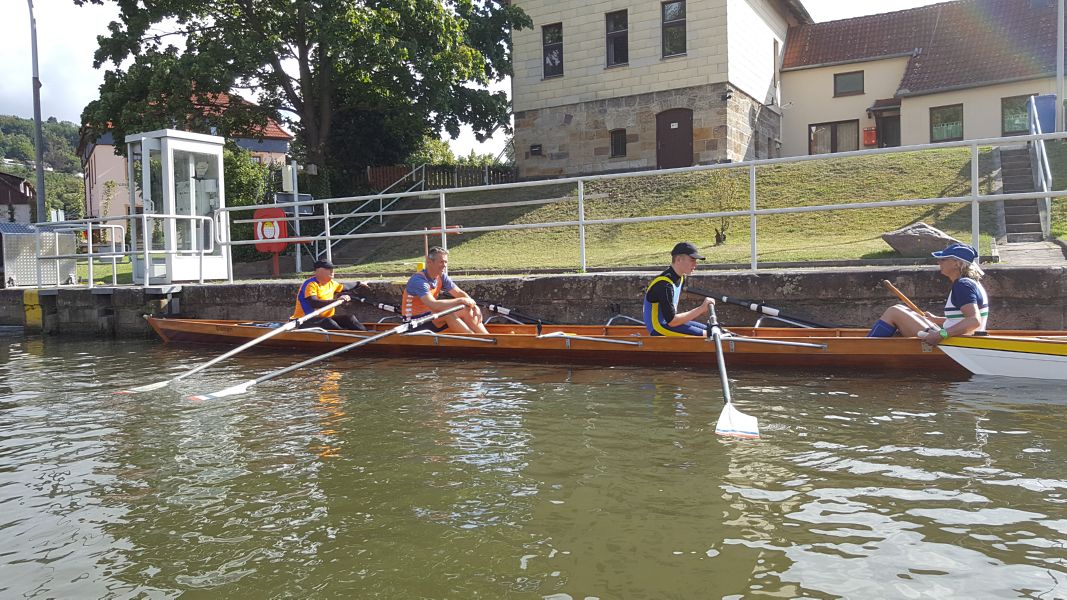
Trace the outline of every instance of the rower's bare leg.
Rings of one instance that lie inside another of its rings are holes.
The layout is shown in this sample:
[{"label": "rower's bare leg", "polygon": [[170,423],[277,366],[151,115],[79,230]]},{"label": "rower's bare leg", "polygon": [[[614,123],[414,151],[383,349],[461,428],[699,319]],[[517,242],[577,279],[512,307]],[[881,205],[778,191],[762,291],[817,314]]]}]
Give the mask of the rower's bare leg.
[{"label": "rower's bare leg", "polygon": [[461,311],[461,317],[470,328],[474,332],[481,334],[487,334],[489,333],[483,322],[481,309],[475,305],[468,311]]},{"label": "rower's bare leg", "polygon": [[459,313],[453,313],[443,317],[447,324],[447,332],[461,334],[465,333],[472,333],[471,327],[470,329],[461,317],[456,316],[463,313],[466,311],[459,311]]},{"label": "rower's bare leg", "polygon": [[906,337],[916,337],[918,332],[925,330],[928,326],[918,315],[903,305],[894,305],[885,311],[881,319],[886,322],[897,328],[901,336]]}]

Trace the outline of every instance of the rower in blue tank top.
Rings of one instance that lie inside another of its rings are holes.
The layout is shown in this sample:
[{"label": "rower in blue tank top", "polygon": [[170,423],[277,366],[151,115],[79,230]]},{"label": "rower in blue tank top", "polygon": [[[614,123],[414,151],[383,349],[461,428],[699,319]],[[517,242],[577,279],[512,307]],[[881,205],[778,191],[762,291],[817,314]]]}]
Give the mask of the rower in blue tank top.
[{"label": "rower in blue tank top", "polygon": [[694,272],[698,261],[705,258],[691,242],[679,242],[672,250],[672,264],[649,283],[644,298],[644,322],[650,334],[654,336],[707,336],[707,325],[693,320],[710,313],[710,306],[714,304],[714,299],[707,297],[699,307],[678,314],[677,309],[685,278]]},{"label": "rower in blue tank top", "polygon": [[[868,337],[891,337],[899,331],[904,337],[919,337],[932,346],[950,337],[968,335],[986,330],[989,312],[989,296],[980,281],[984,273],[978,264],[978,253],[973,247],[959,243],[949,245],[944,250],[931,253],[938,259],[939,272],[953,283],[945,305],[945,317],[925,313],[925,320],[902,304],[888,308],[868,333]],[[931,322],[939,328],[931,329],[925,321]]]}]

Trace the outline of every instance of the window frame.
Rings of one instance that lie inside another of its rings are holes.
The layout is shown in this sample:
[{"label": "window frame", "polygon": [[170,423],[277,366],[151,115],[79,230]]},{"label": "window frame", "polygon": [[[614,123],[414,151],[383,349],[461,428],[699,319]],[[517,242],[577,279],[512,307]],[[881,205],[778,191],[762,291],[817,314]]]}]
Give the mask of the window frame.
[{"label": "window frame", "polygon": [[1016,100],[1024,100],[1024,107],[1035,94],[1025,94],[1023,95],[1018,95],[1001,98],[1001,131],[1002,137],[1017,135],[1029,135],[1029,125],[1027,124],[1026,128],[1019,130],[1007,131],[1004,126],[1005,124],[1005,101]]},{"label": "window frame", "polygon": [[[625,128],[617,128],[609,131],[609,158],[618,158],[626,156],[627,144],[626,138],[627,134]],[[616,153],[616,136],[621,134],[621,153]]]},{"label": "window frame", "polygon": [[[834,92],[833,97],[845,97],[865,94],[865,76],[863,70],[857,70],[848,72],[836,73],[834,75]],[[839,91],[839,86],[838,82],[840,77],[848,76],[858,74],[860,78],[860,86],[858,91]]]},{"label": "window frame", "polygon": [[[929,107],[929,135],[930,143],[937,143],[959,141],[965,139],[965,130],[964,107],[963,103],[956,103],[954,104]],[[935,140],[933,132],[934,128],[934,121],[933,116],[935,110],[956,108],[957,106],[960,111],[960,137],[955,137]]]},{"label": "window frame", "polygon": [[[628,65],[628,9],[621,10],[605,13],[605,39],[606,43],[605,54],[606,68],[609,68]],[[621,37],[626,56],[626,60],[613,62],[613,41]],[[621,30],[611,31],[611,17],[620,14],[623,16],[624,26]]]},{"label": "window frame", "polygon": [[[855,124],[856,128],[856,148],[860,150],[860,134],[859,119],[844,120],[829,122],[811,123],[807,125],[806,135],[808,139],[808,152],[809,156],[828,154],[834,154],[840,152],[838,143],[837,126],[843,124]],[[831,126],[831,149],[829,153],[814,153],[813,141],[811,134],[812,127]]]},{"label": "window frame", "polygon": [[[686,4],[685,0],[666,0],[661,3],[661,58],[668,58],[685,55],[687,52],[687,17]],[[682,33],[683,46],[681,51],[667,54],[667,40],[668,30],[681,29]],[[667,21],[666,16],[667,5],[679,4],[682,6],[683,16],[679,19]]]},{"label": "window frame", "polygon": [[[542,80],[552,79],[564,76],[564,47],[563,26],[562,22],[558,22],[542,25]],[[548,73],[546,58],[549,54],[550,50],[554,50],[558,47],[559,54],[559,73]],[[547,37],[548,31],[552,28],[558,28],[559,34],[559,42],[548,43]]]}]

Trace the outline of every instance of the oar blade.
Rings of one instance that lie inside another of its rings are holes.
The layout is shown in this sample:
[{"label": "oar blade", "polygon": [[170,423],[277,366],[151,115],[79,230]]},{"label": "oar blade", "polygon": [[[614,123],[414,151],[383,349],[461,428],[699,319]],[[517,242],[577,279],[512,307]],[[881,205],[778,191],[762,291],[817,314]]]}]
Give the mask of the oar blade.
[{"label": "oar blade", "polygon": [[735,437],[749,439],[757,439],[760,437],[757,419],[753,416],[747,415],[737,410],[732,403],[727,403],[720,415],[716,427],[716,434],[724,436]]},{"label": "oar blade", "polygon": [[207,394],[190,396],[190,399],[199,401],[212,400],[220,398],[242,394],[248,391],[251,386],[255,384],[255,380],[250,380],[234,386],[215,392]]},{"label": "oar blade", "polygon": [[113,394],[127,395],[136,394],[161,389],[165,387],[171,383],[171,380],[167,380],[159,382],[117,391]]}]

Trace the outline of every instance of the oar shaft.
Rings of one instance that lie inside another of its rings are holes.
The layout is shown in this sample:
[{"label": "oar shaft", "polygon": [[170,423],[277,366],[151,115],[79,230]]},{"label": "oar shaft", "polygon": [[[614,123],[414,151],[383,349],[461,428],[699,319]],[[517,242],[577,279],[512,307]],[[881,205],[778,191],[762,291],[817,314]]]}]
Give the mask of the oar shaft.
[{"label": "oar shaft", "polygon": [[251,381],[249,385],[256,385],[263,382],[343,353],[386,337],[414,329],[426,322],[437,319],[465,308],[462,304],[437,313],[411,320],[391,329],[312,358],[286,368],[265,375]]},{"label": "oar shaft", "polygon": [[712,298],[727,303],[743,307],[757,313],[781,319],[790,322],[795,325],[808,328],[832,328],[834,327],[783,313],[780,309],[763,304],[718,294],[690,286],[686,286],[685,291],[700,296]]},{"label": "oar shaft", "polygon": [[893,293],[911,310],[917,314],[920,319],[930,327],[935,329],[939,329],[939,327],[933,324],[926,316],[924,311],[913,302],[902,292],[888,280],[882,280],[882,285]]},{"label": "oar shaft", "polygon": [[259,336],[207,362],[177,376],[172,380],[177,381],[216,364],[266,340],[280,334],[297,328],[305,322],[344,303],[344,300],[337,300],[295,320],[290,321]]},{"label": "oar shaft", "polygon": [[532,323],[554,324],[551,322],[521,313],[509,308],[496,304],[479,302],[479,305],[492,312],[498,313],[498,314],[528,321]]},{"label": "oar shaft", "polygon": [[717,316],[713,305],[711,309],[709,316],[709,328],[715,345],[717,362],[725,404],[727,405],[731,404],[731,397],[721,339],[723,334],[717,320]]}]

